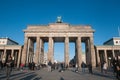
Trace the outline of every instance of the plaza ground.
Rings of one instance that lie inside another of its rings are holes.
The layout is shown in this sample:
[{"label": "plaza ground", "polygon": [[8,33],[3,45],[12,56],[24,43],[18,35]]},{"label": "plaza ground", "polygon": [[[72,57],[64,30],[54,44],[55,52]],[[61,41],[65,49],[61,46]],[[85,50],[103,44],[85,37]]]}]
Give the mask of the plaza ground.
[{"label": "plaza ground", "polygon": [[[26,70],[22,71],[18,70],[13,70],[10,77],[10,80],[117,80],[111,71],[108,71],[107,74],[105,74],[101,73],[98,69],[94,69],[93,72],[93,74],[89,74],[88,70],[86,68],[86,71],[84,73],[80,70],[79,72],[75,72],[73,68],[65,71],[64,72],[60,72],[57,70],[55,70],[51,72],[48,71],[47,68],[43,68],[45,69],[30,71],[32,70]],[[0,80],[6,80],[5,70],[1,70],[0,73]]]}]

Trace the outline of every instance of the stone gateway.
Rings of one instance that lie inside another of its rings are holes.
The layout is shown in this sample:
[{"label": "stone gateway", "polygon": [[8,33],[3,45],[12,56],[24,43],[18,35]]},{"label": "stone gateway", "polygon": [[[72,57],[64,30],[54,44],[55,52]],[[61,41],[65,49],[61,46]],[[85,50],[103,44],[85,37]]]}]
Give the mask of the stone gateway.
[{"label": "stone gateway", "polygon": [[[91,66],[96,66],[95,54],[94,47],[93,35],[94,31],[91,27],[92,26],[86,26],[76,25],[76,26],[65,23],[59,22],[61,23],[57,22],[55,23],[51,23],[48,25],[30,25],[24,30],[25,36],[24,41],[24,45],[22,53],[22,63],[27,64],[30,62],[34,62],[33,61],[38,64],[41,64],[44,60],[43,55],[44,57],[44,43],[47,42],[48,42],[48,52],[47,57],[48,55],[48,61],[54,62],[54,42],[64,42],[64,60],[65,66],[69,66],[69,44],[70,42],[74,42],[75,44],[75,61],[77,66],[78,64],[78,67],[81,67],[82,59],[82,50],[81,43],[83,42],[85,43],[86,61],[87,64],[91,63],[93,65]],[[33,45],[36,43],[36,46]],[[34,49],[35,48],[37,49]]]}]

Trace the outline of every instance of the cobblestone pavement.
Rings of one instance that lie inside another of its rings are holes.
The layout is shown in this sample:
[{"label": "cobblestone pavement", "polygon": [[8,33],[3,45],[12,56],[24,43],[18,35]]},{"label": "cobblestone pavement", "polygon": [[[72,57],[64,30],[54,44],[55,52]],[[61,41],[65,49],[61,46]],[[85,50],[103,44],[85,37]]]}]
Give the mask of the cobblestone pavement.
[{"label": "cobblestone pavement", "polygon": [[[87,69],[86,72],[82,73],[84,72],[81,72],[81,69],[79,72],[75,72],[73,69],[64,71],[65,72],[60,72],[57,70],[55,70],[51,72],[47,71],[47,68],[44,68],[44,69],[32,71],[28,70],[20,71],[15,71],[17,70],[12,71],[10,78],[10,80],[118,80],[114,77],[113,73],[109,72],[106,74],[101,73],[97,70],[93,70],[93,74],[89,74]],[[6,80],[6,76],[4,71],[0,71],[0,80]]]}]

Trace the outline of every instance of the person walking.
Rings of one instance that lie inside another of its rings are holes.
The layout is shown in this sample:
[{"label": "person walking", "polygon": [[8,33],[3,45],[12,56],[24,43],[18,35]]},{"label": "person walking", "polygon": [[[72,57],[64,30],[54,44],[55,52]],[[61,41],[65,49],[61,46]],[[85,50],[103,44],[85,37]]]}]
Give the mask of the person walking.
[{"label": "person walking", "polygon": [[8,58],[6,62],[6,70],[7,80],[9,80],[10,75],[12,70],[12,58],[9,54],[8,57]]},{"label": "person walking", "polygon": [[50,71],[52,71],[51,66],[52,68],[52,62],[50,60],[48,63],[48,71],[52,72]]},{"label": "person walking", "polygon": [[117,69],[116,74],[116,78],[119,80],[120,80],[120,56],[117,57],[117,62],[116,67]]},{"label": "person walking", "polygon": [[2,69],[2,60],[0,58],[0,69]]},{"label": "person walking", "polygon": [[107,64],[104,60],[103,69],[104,73],[106,74],[107,72],[107,67],[108,69]]},{"label": "person walking", "polygon": [[75,72],[78,72],[78,64],[76,64],[75,67]]},{"label": "person walking", "polygon": [[117,65],[116,67],[117,63],[117,58],[115,56],[112,61],[113,69],[114,76],[117,71]]},{"label": "person walking", "polygon": [[103,73],[103,69],[104,61],[101,61],[100,65],[101,73]]},{"label": "person walking", "polygon": [[82,72],[86,72],[85,71],[86,64],[82,61],[81,65],[82,71]]},{"label": "person walking", "polygon": [[24,67],[24,64],[22,62],[20,65],[20,71],[23,71]]},{"label": "person walking", "polygon": [[33,61],[31,64],[32,68],[33,71],[35,68],[35,63]]},{"label": "person walking", "polygon": [[90,62],[88,65],[88,69],[90,74],[93,74],[92,68],[92,64]]}]

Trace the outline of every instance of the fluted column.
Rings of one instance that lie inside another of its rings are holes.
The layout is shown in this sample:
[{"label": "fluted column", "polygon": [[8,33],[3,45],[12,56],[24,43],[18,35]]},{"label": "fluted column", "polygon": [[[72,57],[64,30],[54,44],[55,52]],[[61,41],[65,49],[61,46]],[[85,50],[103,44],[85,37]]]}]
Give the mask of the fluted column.
[{"label": "fluted column", "polygon": [[12,60],[14,57],[14,50],[12,48],[11,53]]},{"label": "fluted column", "polygon": [[2,62],[5,63],[6,57],[6,49],[4,47],[3,59],[2,57]]},{"label": "fluted column", "polygon": [[93,37],[90,37],[90,47],[91,51],[90,49],[91,53],[90,52],[91,56],[91,62],[93,67],[97,66],[96,65],[95,53],[94,46],[94,42],[93,44],[94,40],[93,42]]},{"label": "fluted column", "polygon": [[90,40],[89,37],[86,41],[85,45],[86,47],[86,64],[89,64],[91,62],[90,53]]},{"label": "fluted column", "polygon": [[100,60],[99,51],[98,49],[96,54],[97,56],[97,66],[100,62]]},{"label": "fluted column", "polygon": [[40,37],[37,37],[36,45],[36,49],[35,58],[35,63],[39,64],[37,63],[39,63],[39,59],[40,55],[39,56],[40,50]]},{"label": "fluted column", "polygon": [[41,43],[40,48],[41,48],[40,57],[40,63],[42,63],[43,65],[44,59],[44,41],[42,40],[40,40],[40,45]]},{"label": "fluted column", "polygon": [[2,51],[1,54],[1,59],[3,59],[4,53],[4,51]]},{"label": "fluted column", "polygon": [[20,47],[18,55],[17,67],[18,69],[20,65],[21,53],[22,47],[21,49]]},{"label": "fluted column", "polygon": [[1,50],[0,55],[0,60],[2,60],[2,59],[3,54]]},{"label": "fluted column", "polygon": [[48,46],[49,44],[48,56],[48,60],[52,62],[53,64],[54,60],[53,57],[54,53],[53,55],[54,49],[53,38],[51,37],[49,37],[49,42]]},{"label": "fluted column", "polygon": [[26,57],[26,63],[28,66],[29,60],[30,48],[31,39],[29,37],[28,40],[27,50],[26,54],[27,52]]},{"label": "fluted column", "polygon": [[65,37],[65,51],[64,55],[65,63],[65,67],[68,67],[69,65],[69,38],[67,37]]},{"label": "fluted column", "polygon": [[77,54],[77,41],[76,39],[75,46],[75,55],[74,59],[75,63],[75,66],[78,65]]},{"label": "fluted column", "polygon": [[30,49],[29,58],[29,62],[33,62],[34,56],[34,41],[32,40],[30,40]]},{"label": "fluted column", "polygon": [[77,54],[76,58],[77,56],[78,67],[81,68],[82,59],[82,55],[81,42],[81,37],[78,37],[77,40]]},{"label": "fluted column", "polygon": [[18,51],[16,51],[14,57],[14,64],[15,62],[14,66],[17,66],[18,55]]},{"label": "fluted column", "polygon": [[114,59],[115,58],[115,54],[113,49],[112,51],[112,55]]},{"label": "fluted column", "polygon": [[104,50],[104,59],[106,62],[107,63],[108,63],[107,52],[107,50]]},{"label": "fluted column", "polygon": [[26,58],[27,54],[28,41],[28,37],[25,37],[23,50],[22,55],[22,63],[25,64],[26,64],[26,60],[27,56]]}]

